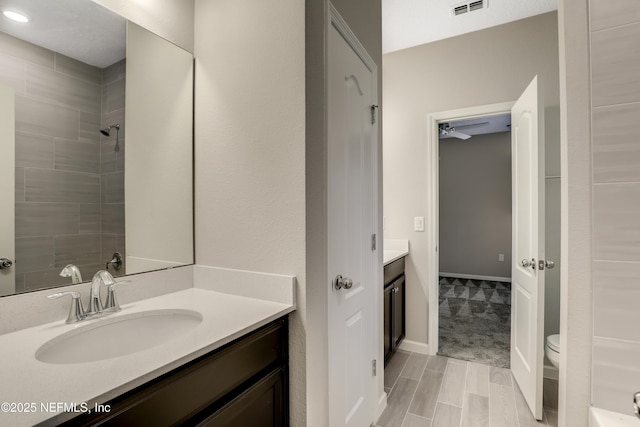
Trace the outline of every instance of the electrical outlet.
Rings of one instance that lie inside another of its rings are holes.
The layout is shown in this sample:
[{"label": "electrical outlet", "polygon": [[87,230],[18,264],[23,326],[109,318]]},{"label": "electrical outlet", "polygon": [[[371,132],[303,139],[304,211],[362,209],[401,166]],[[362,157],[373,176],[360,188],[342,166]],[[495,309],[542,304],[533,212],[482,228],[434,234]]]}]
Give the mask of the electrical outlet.
[{"label": "electrical outlet", "polygon": [[424,217],[415,217],[414,220],[414,231],[418,231],[423,232],[424,230]]},{"label": "electrical outlet", "polygon": [[498,261],[499,261],[503,262],[505,259],[504,254],[500,253],[499,255],[498,253]]}]

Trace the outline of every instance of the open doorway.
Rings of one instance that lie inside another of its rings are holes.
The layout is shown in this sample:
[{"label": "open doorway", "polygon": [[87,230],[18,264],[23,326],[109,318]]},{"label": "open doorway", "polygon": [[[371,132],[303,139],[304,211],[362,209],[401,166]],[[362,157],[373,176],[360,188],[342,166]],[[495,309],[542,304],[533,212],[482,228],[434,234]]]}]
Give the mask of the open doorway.
[{"label": "open doorway", "polygon": [[449,120],[439,121],[439,175],[438,179],[439,207],[439,293],[438,297],[439,335],[439,355],[504,368],[510,368],[511,272],[512,219],[511,174],[511,113],[506,113],[453,121]]}]

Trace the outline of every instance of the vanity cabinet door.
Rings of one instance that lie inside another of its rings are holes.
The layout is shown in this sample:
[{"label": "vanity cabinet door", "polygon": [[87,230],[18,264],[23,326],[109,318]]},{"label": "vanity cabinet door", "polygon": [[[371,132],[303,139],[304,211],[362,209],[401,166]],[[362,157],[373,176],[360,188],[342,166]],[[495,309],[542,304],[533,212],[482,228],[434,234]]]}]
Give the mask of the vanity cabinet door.
[{"label": "vanity cabinet door", "polygon": [[391,329],[392,319],[391,317],[392,313],[392,300],[393,286],[388,286],[384,291],[384,334],[383,338],[384,346],[384,356],[385,364],[389,359],[391,355],[392,351],[392,333]]},{"label": "vanity cabinet door", "polygon": [[240,426],[263,427],[280,427],[288,424],[288,418],[286,408],[287,403],[283,400],[286,377],[284,369],[278,369],[267,376],[244,392],[204,421],[196,425],[200,427],[236,427]]},{"label": "vanity cabinet door", "polygon": [[405,280],[403,275],[394,283],[393,304],[393,325],[392,344],[394,349],[398,347],[405,335]]}]

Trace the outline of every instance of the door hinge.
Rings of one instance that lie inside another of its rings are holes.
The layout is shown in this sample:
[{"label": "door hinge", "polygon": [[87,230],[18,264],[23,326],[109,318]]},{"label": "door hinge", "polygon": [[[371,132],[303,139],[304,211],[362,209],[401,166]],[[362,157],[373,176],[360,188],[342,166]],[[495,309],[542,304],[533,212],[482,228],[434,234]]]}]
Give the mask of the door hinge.
[{"label": "door hinge", "polygon": [[372,234],[371,237],[371,250],[374,251],[377,249],[377,238],[376,234]]},{"label": "door hinge", "polygon": [[376,123],[376,109],[380,108],[379,107],[379,105],[373,105],[370,107],[371,111],[371,123],[372,125]]},{"label": "door hinge", "polygon": [[372,361],[372,376],[377,376],[377,360],[375,359],[373,360]]}]

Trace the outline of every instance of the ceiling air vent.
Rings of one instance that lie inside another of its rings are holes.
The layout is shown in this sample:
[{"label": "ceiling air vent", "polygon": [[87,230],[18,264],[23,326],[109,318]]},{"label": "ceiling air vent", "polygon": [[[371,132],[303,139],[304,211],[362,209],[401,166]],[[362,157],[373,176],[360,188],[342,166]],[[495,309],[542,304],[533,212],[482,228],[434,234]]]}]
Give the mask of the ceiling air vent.
[{"label": "ceiling air vent", "polygon": [[452,6],[452,12],[454,16],[455,16],[483,9],[488,7],[488,0],[478,0],[472,1],[467,3],[459,4]]},{"label": "ceiling air vent", "polygon": [[480,1],[476,1],[469,3],[469,10],[472,11],[478,10],[484,8],[484,1],[482,0],[478,0]]},{"label": "ceiling air vent", "polygon": [[460,6],[454,7],[453,12],[454,15],[460,15],[468,12],[468,5],[466,4]]}]

